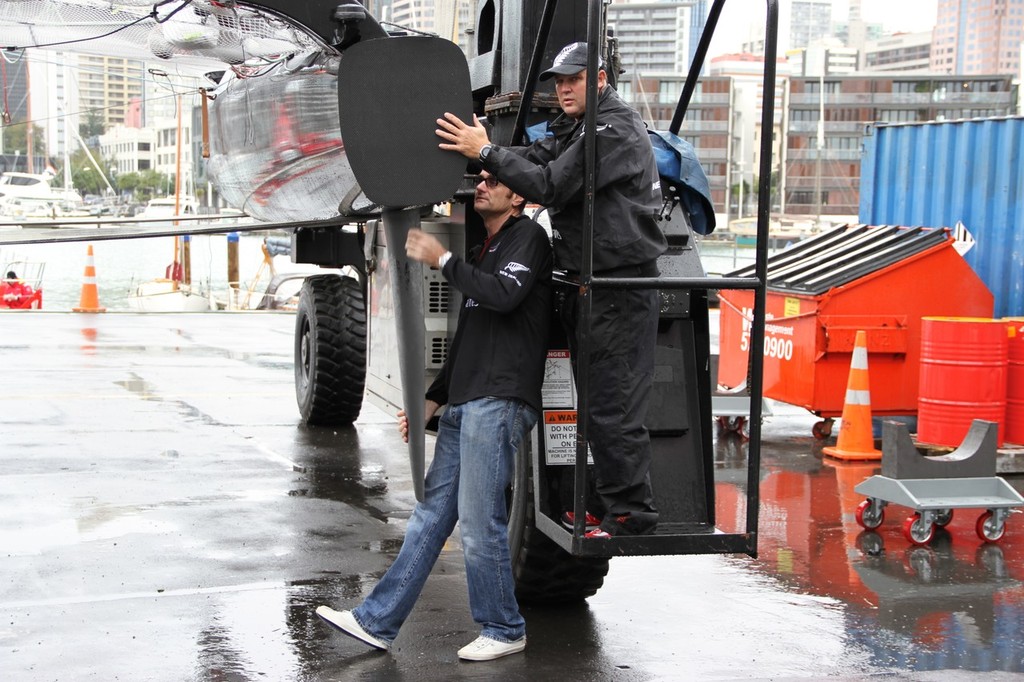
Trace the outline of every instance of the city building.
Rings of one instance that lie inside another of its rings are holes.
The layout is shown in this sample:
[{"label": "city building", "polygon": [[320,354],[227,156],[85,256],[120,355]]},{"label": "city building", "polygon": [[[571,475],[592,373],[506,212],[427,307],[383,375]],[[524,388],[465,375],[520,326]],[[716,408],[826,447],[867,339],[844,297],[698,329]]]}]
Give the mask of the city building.
[{"label": "city building", "polygon": [[932,39],[932,31],[910,33],[900,33],[867,40],[861,54],[860,71],[881,72],[919,73],[931,71],[930,58]]},{"label": "city building", "polygon": [[43,152],[58,165],[81,145],[78,140],[80,124],[78,80],[76,76],[78,63],[77,55],[65,52],[47,52],[27,56],[44,58],[32,60],[32,103],[33,119],[41,121],[40,126],[44,132],[44,138],[35,142],[41,146],[36,152]]},{"label": "city building", "polygon": [[780,3],[780,34],[779,38],[780,46],[783,50],[795,49],[808,47],[817,41],[831,35],[832,27],[832,0],[791,0],[789,3]]},{"label": "city building", "polygon": [[102,55],[79,54],[77,71],[79,95],[79,109],[85,117],[89,111],[98,115],[105,128],[124,124],[132,99],[142,97],[146,70],[144,62],[140,61]]},{"label": "city building", "polygon": [[156,141],[156,131],[152,129],[124,126],[115,126],[99,137],[100,151],[102,156],[113,164],[115,175],[148,170],[155,168],[154,160]]},{"label": "city building", "polygon": [[849,0],[848,14],[845,21],[835,21],[832,26],[832,34],[845,46],[863,51],[868,41],[878,39],[885,35],[884,27],[878,23],[869,23],[864,21],[861,14],[861,0]]},{"label": "city building", "polygon": [[392,0],[390,4],[380,3],[378,19],[397,25],[387,27],[388,29],[403,28],[415,31],[434,34],[457,43],[466,55],[472,55],[471,30],[475,22],[475,3],[468,0]]},{"label": "city building", "polygon": [[[694,146],[709,181],[714,207],[726,206],[726,190],[730,176],[730,146],[732,135],[730,114],[733,94],[732,79],[727,77],[707,77],[699,81],[693,94],[678,134]],[[617,88],[622,96],[638,110],[651,129],[663,131],[669,130],[686,79],[685,75],[664,75],[656,77],[638,77],[623,80]]]},{"label": "city building", "polygon": [[39,172],[43,169],[37,166],[36,160],[39,150],[34,148],[36,143],[33,139],[33,149],[30,155],[26,145],[17,145],[11,140],[23,138],[23,133],[19,130],[18,136],[5,135],[5,127],[28,121],[32,115],[29,93],[31,78],[28,60],[24,57],[12,63],[4,63],[3,80],[4,97],[0,102],[0,154],[0,172],[8,170],[23,172]]},{"label": "city building", "polygon": [[789,73],[794,76],[811,76],[852,74],[858,72],[859,53],[857,49],[844,46],[836,39],[824,39],[809,47],[791,50],[787,51],[786,56],[789,66]]},{"label": "city building", "polygon": [[1016,74],[1020,67],[1021,42],[1024,38],[1024,0],[972,0],[968,3],[963,0],[938,0],[936,22],[931,53],[931,70],[938,73],[971,75],[984,74]]},{"label": "city building", "polygon": [[[735,191],[727,207],[729,219],[750,216],[757,197],[751,194],[760,173],[761,153],[761,137],[764,97],[763,76],[765,56],[744,53],[717,56],[711,60],[710,72],[712,76],[727,77],[732,80],[733,93],[731,118],[732,122],[729,149],[730,178],[727,185]],[[784,137],[781,133],[784,118],[789,66],[786,58],[778,57],[776,65],[776,76],[774,90],[774,113],[771,127],[774,151],[772,155],[773,172],[778,173],[779,146]]]},{"label": "city building", "polygon": [[607,8],[609,32],[616,38],[621,59],[621,66],[624,71],[623,78],[640,77],[664,74],[686,74],[690,63],[689,36],[689,19],[692,7],[690,2],[613,2]]},{"label": "city building", "polygon": [[784,212],[790,214],[853,216],[858,213],[861,146],[865,124],[871,122],[908,122],[1010,115],[1016,110],[1016,90],[1009,76],[970,76],[865,74],[847,76],[791,77],[786,119],[786,143],[782,150]]},{"label": "city building", "polygon": [[[689,27],[687,64],[693,64],[696,51],[707,20],[710,8],[710,4],[708,0],[691,0],[691,8],[689,14]],[[708,66],[706,62],[702,74],[708,73]]]}]

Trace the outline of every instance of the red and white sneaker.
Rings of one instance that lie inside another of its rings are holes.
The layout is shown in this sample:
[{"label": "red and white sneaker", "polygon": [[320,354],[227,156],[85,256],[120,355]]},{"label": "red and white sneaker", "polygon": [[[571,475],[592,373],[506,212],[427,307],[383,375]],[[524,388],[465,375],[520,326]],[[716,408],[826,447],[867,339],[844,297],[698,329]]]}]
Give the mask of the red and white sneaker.
[{"label": "red and white sneaker", "polygon": [[638,512],[612,517],[606,517],[602,525],[586,533],[584,537],[590,539],[609,539],[615,536],[632,535],[646,535],[655,533],[657,522],[657,514],[650,512]]},{"label": "red and white sneaker", "polygon": [[[561,516],[561,522],[563,526],[570,530],[574,528],[575,513],[571,511],[565,511]],[[585,526],[587,531],[592,530],[600,525],[601,520],[589,512],[585,512]]]},{"label": "red and white sneaker", "polygon": [[591,539],[611,539],[613,536],[606,531],[599,527],[598,527],[584,534],[584,538]]}]

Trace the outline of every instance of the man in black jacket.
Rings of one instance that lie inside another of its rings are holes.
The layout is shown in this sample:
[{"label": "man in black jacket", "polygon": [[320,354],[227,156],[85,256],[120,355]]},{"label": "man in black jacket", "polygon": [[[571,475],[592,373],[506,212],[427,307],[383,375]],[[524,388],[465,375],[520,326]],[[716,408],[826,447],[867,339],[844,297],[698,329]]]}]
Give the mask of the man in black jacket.
[{"label": "man in black jacket", "polygon": [[[483,219],[488,238],[468,261],[446,250],[437,239],[419,230],[411,230],[405,248],[410,258],[441,269],[446,279],[464,295],[457,328],[445,365],[427,391],[425,415],[428,421],[443,404],[449,406],[440,418],[434,454],[426,479],[424,501],[416,505],[397,559],[363,603],[351,611],[338,611],[322,605],[316,611],[324,620],[375,648],[387,650],[411,611],[444,544],[458,521],[463,546],[472,615],[481,628],[481,636],[458,651],[461,660],[489,660],[522,651],[526,645],[525,624],[516,601],[508,542],[506,490],[511,481],[516,450],[539,416],[550,319],[552,254],[548,237],[541,226],[520,214],[526,201],[485,172],[475,191],[474,206]],[[399,412],[399,428],[405,440],[408,436],[408,422],[404,412]]]},{"label": "man in black jacket", "polygon": [[[587,537],[604,538],[619,534],[652,533],[658,520],[650,483],[651,446],[645,420],[653,382],[654,358],[660,302],[657,290],[592,289],[588,408],[590,445],[595,461],[597,491],[602,505],[600,527],[587,532]],[[587,43],[573,43],[562,49],[540,80],[555,78],[555,89],[563,113],[549,126],[553,134],[525,147],[501,147],[490,143],[486,130],[476,118],[471,125],[448,113],[437,122],[442,149],[457,151],[475,160],[520,195],[550,208],[556,265],[572,278],[581,271],[584,197],[584,151],[583,126],[586,107]],[[658,221],[662,200],[659,177],[648,133],[638,113],[626,104],[608,83],[603,64],[596,78],[599,90],[596,124],[597,159],[594,204],[593,272],[601,277],[657,277],[656,259],[668,246]],[[574,360],[576,355],[578,294],[571,288],[559,293],[562,315]]]}]

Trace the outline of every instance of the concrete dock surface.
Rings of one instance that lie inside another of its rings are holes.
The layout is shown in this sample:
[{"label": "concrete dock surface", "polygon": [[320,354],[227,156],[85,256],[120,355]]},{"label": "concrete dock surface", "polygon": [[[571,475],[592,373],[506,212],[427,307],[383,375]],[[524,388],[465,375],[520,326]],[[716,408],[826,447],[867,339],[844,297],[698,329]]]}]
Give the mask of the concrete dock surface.
[{"label": "concrete dock surface", "polygon": [[[102,314],[0,312],[0,365],[4,376],[0,405],[0,680],[561,680],[907,679],[912,680],[1017,679],[1024,670],[1024,517],[1014,512],[1001,543],[982,543],[973,530],[978,512],[964,510],[926,546],[911,546],[900,531],[908,510],[891,507],[878,531],[862,531],[853,518],[859,499],[852,488],[878,470],[878,462],[848,463],[825,458],[810,429],[818,417],[776,402],[763,425],[759,556],[671,556],[615,558],[603,588],[584,604],[568,609],[525,608],[529,643],[525,653],[486,663],[459,663],[455,652],[478,634],[469,612],[458,533],[445,548],[419,602],[390,652],[377,652],[328,628],[312,613],[318,604],[355,607],[394,558],[414,501],[405,452],[392,417],[367,403],[354,429],[307,428],[300,424],[293,388],[293,315],[286,313]],[[737,434],[719,433],[715,445],[717,512],[723,530],[743,522],[746,444]],[[1016,490],[1024,490],[1024,477],[1004,476]]]}]

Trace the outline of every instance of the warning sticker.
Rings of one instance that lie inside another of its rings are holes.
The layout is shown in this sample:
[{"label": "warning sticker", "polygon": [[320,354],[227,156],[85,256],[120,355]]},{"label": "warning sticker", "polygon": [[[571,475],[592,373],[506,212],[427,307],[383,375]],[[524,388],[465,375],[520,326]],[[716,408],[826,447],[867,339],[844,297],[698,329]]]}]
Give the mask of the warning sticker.
[{"label": "warning sticker", "polygon": [[[550,465],[571,465],[575,462],[576,448],[576,424],[577,414],[575,410],[545,410],[544,415],[544,427],[546,462]],[[587,452],[587,457],[589,465],[594,462],[588,445]]]},{"label": "warning sticker", "polygon": [[567,408],[576,407],[576,397],[569,354],[569,350],[549,350],[547,356],[544,379],[542,387],[542,402],[544,407],[551,408],[562,407]]}]

